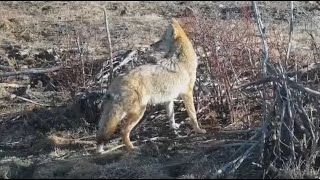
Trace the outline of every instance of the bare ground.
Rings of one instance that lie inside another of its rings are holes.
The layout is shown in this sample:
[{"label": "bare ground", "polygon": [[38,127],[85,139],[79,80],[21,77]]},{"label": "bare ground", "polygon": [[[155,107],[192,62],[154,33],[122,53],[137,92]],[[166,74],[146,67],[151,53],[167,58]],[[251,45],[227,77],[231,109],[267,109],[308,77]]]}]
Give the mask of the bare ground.
[{"label": "bare ground", "polygon": [[[14,99],[2,98],[0,102],[0,175],[4,178],[193,178],[207,178],[209,174],[214,172],[230,161],[235,150],[254,134],[256,126],[252,122],[252,127],[243,129],[240,121],[233,124],[228,124],[222,119],[215,119],[211,120],[199,118],[199,122],[207,131],[207,135],[198,135],[193,132],[188,120],[186,112],[181,102],[176,101],[175,114],[178,123],[184,122],[177,135],[170,131],[163,106],[158,106],[152,114],[148,115],[152,108],[149,109],[144,118],[148,118],[132,133],[131,139],[141,150],[133,154],[127,154],[122,146],[106,155],[94,155],[94,137],[97,126],[97,119],[89,121],[79,115],[79,110],[74,105],[67,92],[56,89],[57,84],[44,84],[38,83],[44,76],[20,76],[18,80],[27,83],[36,82],[28,89],[19,90],[6,89],[34,101],[52,105],[54,107],[46,107],[15,98]],[[182,1],[170,2],[137,2],[133,1],[91,2],[34,2],[16,2],[2,1],[0,5],[0,59],[1,65],[11,66],[18,70],[23,68],[48,67],[56,65],[54,57],[40,54],[49,50],[63,52],[62,50],[77,49],[76,39],[78,35],[89,53],[87,58],[94,60],[106,60],[108,56],[107,38],[104,23],[103,12],[99,6],[105,6],[108,14],[113,48],[115,53],[128,50],[150,44],[158,38],[166,27],[167,19],[180,13],[185,7],[189,6],[208,18],[219,18],[227,20],[237,20],[239,15],[236,9],[228,17],[225,12],[226,7],[235,8],[251,4],[248,2],[186,2]],[[266,18],[277,22],[281,25],[286,19],[287,2],[261,2],[264,8],[262,12]],[[261,170],[253,163],[259,163],[258,154],[253,153],[232,176],[236,178],[261,178]],[[312,9],[313,3],[297,2],[304,11],[297,13],[298,29],[306,23],[304,13],[316,13],[314,20],[319,22],[319,11]],[[118,131],[107,146],[107,150],[122,145]],[[297,31],[296,48],[304,48],[302,41],[306,38],[302,31]],[[14,83],[17,77],[1,78],[1,82]]]}]

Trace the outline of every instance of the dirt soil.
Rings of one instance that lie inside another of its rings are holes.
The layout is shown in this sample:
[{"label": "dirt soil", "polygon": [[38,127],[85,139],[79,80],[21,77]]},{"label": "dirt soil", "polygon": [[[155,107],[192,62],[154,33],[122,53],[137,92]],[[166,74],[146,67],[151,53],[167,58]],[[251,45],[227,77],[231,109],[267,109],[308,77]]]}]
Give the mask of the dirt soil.
[{"label": "dirt soil", "polygon": [[[107,145],[106,150],[115,149],[104,155],[94,155],[95,146],[94,138],[97,127],[97,119],[90,121],[80,116],[69,94],[57,88],[57,84],[42,79],[48,76],[35,75],[29,76],[22,75],[17,77],[0,78],[0,82],[10,83],[21,82],[32,84],[30,88],[4,88],[8,91],[39,103],[53,105],[48,107],[30,102],[17,98],[0,98],[0,178],[7,178],[169,178],[206,178],[231,160],[230,158],[236,150],[254,134],[257,127],[244,130],[240,124],[227,124],[218,119],[210,121],[198,119],[208,133],[203,136],[192,131],[187,114],[182,103],[178,100],[175,104],[175,115],[177,122],[182,124],[177,135],[170,129],[164,107],[160,105],[156,107],[150,107],[145,116],[146,120],[137,127],[132,133],[131,139],[141,150],[131,154],[126,152],[123,146],[118,131]],[[238,8],[250,5],[250,2],[220,1],[190,1],[153,2],[145,1],[73,2],[61,1],[57,2],[41,1],[1,1],[0,6],[0,65],[10,66],[17,70],[25,68],[46,68],[58,65],[56,59],[61,57],[60,51],[78,49],[77,36],[82,47],[88,52],[85,58],[95,60],[108,60],[109,53],[102,6],[106,7],[107,11],[114,54],[144,46],[149,45],[160,37],[166,27],[169,18],[179,15],[186,7],[190,7],[206,18],[219,18],[226,21],[237,20],[241,15]],[[319,4],[314,1],[305,2],[297,1],[298,8],[295,15],[297,26],[298,39],[294,39],[295,48],[303,48],[305,45],[297,44],[307,37],[303,35],[303,26],[309,23],[306,19],[307,15],[314,16],[314,21],[319,22],[320,18]],[[288,13],[288,2],[259,2],[264,20],[280,24],[287,23]],[[259,163],[258,154],[253,152],[229,178],[261,178],[262,170],[255,164]],[[135,65],[146,63],[142,61]],[[51,52],[60,52],[55,54]]]}]

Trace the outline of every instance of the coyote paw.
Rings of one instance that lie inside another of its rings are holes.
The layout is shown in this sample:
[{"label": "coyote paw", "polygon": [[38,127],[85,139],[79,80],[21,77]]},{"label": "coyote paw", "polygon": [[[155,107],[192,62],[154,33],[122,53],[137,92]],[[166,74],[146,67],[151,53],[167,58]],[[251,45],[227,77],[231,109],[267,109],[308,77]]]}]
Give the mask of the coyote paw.
[{"label": "coyote paw", "polygon": [[140,148],[135,146],[133,147],[131,147],[127,149],[129,153],[130,152],[135,152],[140,151]]},{"label": "coyote paw", "polygon": [[198,128],[200,129],[196,129],[195,132],[203,134],[207,132],[206,131],[205,129]]},{"label": "coyote paw", "polygon": [[172,129],[177,130],[180,126],[180,124],[175,123],[171,123],[170,126]]}]

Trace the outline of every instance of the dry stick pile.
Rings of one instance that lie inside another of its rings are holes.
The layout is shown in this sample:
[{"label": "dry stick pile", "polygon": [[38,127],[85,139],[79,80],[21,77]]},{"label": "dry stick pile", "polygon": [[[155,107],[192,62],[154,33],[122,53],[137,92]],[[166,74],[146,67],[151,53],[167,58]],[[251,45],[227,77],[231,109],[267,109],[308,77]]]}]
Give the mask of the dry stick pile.
[{"label": "dry stick pile", "polygon": [[[290,60],[291,40],[293,29],[293,1],[290,2],[290,26],[288,47],[286,56],[283,63],[281,63],[276,66],[269,61],[268,46],[266,39],[266,29],[261,19],[260,13],[254,0],[252,3],[259,32],[262,40],[263,50],[262,66],[263,78],[259,80],[236,87],[245,90],[246,87],[263,85],[263,98],[264,102],[263,121],[263,126],[261,130],[249,139],[249,141],[259,138],[258,142],[250,146],[242,155],[235,158],[236,153],[243,152],[245,145],[241,146],[231,158],[230,162],[210,176],[210,178],[216,178],[222,174],[230,174],[234,172],[258,143],[262,143],[261,160],[262,167],[265,171],[264,176],[268,175],[271,177],[277,176],[283,178],[294,178],[293,175],[283,169],[292,169],[299,168],[299,171],[304,172],[309,171],[316,166],[316,158],[318,157],[319,135],[319,112],[320,108],[319,103],[320,92],[308,88],[298,82],[298,77],[304,75],[310,74],[314,70],[319,68],[319,64],[312,64],[307,68],[293,72],[287,72],[288,64]],[[272,101],[268,102],[266,98],[267,89],[267,84],[271,85],[272,91]]]}]

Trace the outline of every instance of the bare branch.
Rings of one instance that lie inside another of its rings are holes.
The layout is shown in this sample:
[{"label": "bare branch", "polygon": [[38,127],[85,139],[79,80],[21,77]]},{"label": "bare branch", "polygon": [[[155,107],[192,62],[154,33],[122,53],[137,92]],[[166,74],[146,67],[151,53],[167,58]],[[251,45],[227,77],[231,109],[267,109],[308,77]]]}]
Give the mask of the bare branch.
[{"label": "bare branch", "polygon": [[105,21],[106,30],[108,38],[109,49],[110,63],[111,68],[110,71],[110,81],[108,82],[111,82],[111,80],[113,77],[113,60],[112,56],[113,58],[112,51],[111,38],[110,34],[108,21],[107,17],[107,13],[105,7],[101,7],[103,8]]},{"label": "bare branch", "polygon": [[[292,43],[291,43],[293,28],[293,17],[294,19],[293,12],[293,1],[290,1],[290,8],[291,6],[290,10],[291,14],[290,16],[290,20],[289,23],[290,21],[289,35],[289,39],[287,52],[286,57],[285,65],[287,68],[287,62],[289,59],[291,49]],[[297,68],[297,65],[295,62],[296,66]]]}]

